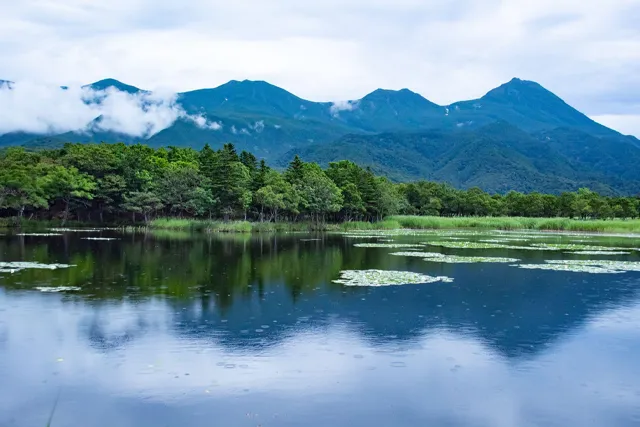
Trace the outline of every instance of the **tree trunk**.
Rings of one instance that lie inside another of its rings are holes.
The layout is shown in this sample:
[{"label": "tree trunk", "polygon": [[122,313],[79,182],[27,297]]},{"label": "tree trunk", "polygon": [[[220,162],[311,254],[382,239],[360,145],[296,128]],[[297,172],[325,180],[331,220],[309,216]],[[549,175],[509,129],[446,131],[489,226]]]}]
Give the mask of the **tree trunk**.
[{"label": "tree trunk", "polygon": [[65,208],[63,213],[63,217],[62,226],[64,227],[67,221],[69,214],[69,210],[70,200],[68,199],[66,200],[65,201]]}]

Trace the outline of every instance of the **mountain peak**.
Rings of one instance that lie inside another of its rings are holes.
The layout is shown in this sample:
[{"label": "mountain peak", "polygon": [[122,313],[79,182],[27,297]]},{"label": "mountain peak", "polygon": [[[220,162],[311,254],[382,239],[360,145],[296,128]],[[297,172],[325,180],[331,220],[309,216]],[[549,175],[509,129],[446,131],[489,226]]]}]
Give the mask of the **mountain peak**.
[{"label": "mountain peak", "polygon": [[124,83],[112,78],[107,78],[90,84],[82,87],[84,88],[87,87],[96,90],[106,90],[112,88],[114,88],[120,91],[125,92],[132,94],[139,93],[141,89]]},{"label": "mountain peak", "polygon": [[552,98],[557,101],[561,99],[536,82],[522,79],[515,77],[509,81],[490,91],[480,99],[502,102],[521,102],[526,99],[530,101],[534,98],[546,97],[547,98]]},{"label": "mountain peak", "polygon": [[402,104],[411,107],[421,106],[422,107],[439,107],[434,103],[425,98],[421,95],[406,88],[395,90],[383,89],[379,88],[362,98],[362,101],[379,102],[383,102],[387,104]]}]

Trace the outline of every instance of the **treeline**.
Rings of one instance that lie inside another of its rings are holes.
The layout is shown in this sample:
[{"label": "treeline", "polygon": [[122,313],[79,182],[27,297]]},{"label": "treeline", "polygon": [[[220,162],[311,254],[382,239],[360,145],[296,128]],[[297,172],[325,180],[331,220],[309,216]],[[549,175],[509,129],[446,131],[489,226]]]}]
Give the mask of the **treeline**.
[{"label": "treeline", "polygon": [[0,216],[28,217],[33,219],[72,218],[82,221],[149,221],[156,216],[232,219],[248,219],[256,221],[373,221],[391,215],[567,217],[590,218],[635,218],[639,216],[639,199],[635,197],[605,197],[586,189],[557,195],[513,192],[491,195],[478,188],[460,190],[443,183],[423,181],[395,184],[350,161],[332,162],[326,170],[314,163],[306,163],[296,156],[284,171],[275,171],[246,150],[238,153],[231,143],[217,151],[206,145],[201,151],[174,147],[154,149],[144,145],[102,144],[67,144],[60,149],[33,152],[18,148],[9,148],[0,152]]}]

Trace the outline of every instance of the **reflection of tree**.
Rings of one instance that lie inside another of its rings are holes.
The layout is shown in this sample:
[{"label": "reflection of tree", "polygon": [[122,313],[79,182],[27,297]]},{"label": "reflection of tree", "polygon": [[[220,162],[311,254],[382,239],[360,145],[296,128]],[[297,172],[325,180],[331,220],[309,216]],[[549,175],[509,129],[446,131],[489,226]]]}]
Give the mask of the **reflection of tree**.
[{"label": "reflection of tree", "polygon": [[[502,265],[442,265],[411,258],[389,256],[389,250],[356,248],[339,236],[325,236],[317,241],[302,241],[300,235],[200,236],[190,238],[131,234],[111,243],[80,240],[80,236],[22,239],[15,237],[0,240],[1,259],[76,264],[74,268],[55,270],[27,270],[3,277],[0,281],[7,289],[24,289],[49,283],[55,286],[80,286],[83,291],[66,295],[67,299],[84,298],[99,312],[104,300],[152,301],[152,296],[165,296],[178,333],[200,339],[213,336],[225,345],[239,347],[274,344],[300,329],[326,326],[336,321],[347,321],[374,345],[413,340],[429,329],[449,329],[478,336],[508,357],[518,357],[539,351],[563,334],[575,328],[606,307],[613,307],[637,297],[632,285],[610,286],[611,276],[562,275],[555,272],[529,272]],[[455,277],[455,283],[370,289],[364,288],[346,288],[331,283],[342,269],[364,269],[368,268],[410,270]],[[106,333],[97,313],[87,324],[86,334],[92,344],[105,349],[123,345],[145,333],[145,321],[130,323],[122,331]],[[550,254],[526,254],[535,257],[546,257]]]}]

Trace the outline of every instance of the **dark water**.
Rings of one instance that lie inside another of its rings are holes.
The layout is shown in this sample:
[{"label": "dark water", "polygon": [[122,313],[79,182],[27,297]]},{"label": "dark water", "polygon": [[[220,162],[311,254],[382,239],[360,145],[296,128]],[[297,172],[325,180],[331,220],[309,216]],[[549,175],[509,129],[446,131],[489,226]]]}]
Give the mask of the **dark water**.
[{"label": "dark water", "polygon": [[[389,255],[390,249],[356,248],[341,236],[310,236],[297,234],[270,236],[121,235],[121,241],[81,241],[82,233],[69,233],[62,237],[0,237],[0,260],[76,264],[73,268],[52,271],[28,270],[12,274],[0,273],[0,426],[44,426],[58,397],[52,426],[99,426],[475,426],[640,426],[640,273],[605,275],[516,269],[502,264],[441,264]],[[348,288],[332,283],[342,269],[398,269],[454,277],[454,282],[372,288]],[[541,260],[565,255],[528,251],[489,251],[482,254]],[[82,292],[40,293],[34,286],[81,286]],[[620,259],[640,260],[637,255]]]}]

